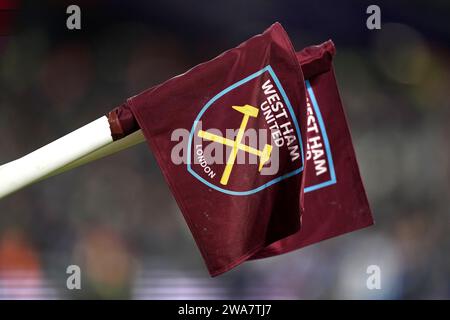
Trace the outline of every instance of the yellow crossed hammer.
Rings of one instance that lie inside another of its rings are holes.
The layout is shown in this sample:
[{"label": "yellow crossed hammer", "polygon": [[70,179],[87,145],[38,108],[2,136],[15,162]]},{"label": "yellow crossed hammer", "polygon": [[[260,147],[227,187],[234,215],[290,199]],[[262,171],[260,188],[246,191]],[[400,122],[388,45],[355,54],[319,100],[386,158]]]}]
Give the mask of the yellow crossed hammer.
[{"label": "yellow crossed hammer", "polygon": [[257,156],[260,158],[259,169],[260,172],[265,163],[270,159],[270,155],[272,150],[272,146],[268,144],[265,145],[262,151],[241,143],[248,121],[249,117],[257,117],[258,115],[259,109],[250,105],[245,105],[243,106],[232,106],[232,108],[244,114],[242,121],[235,140],[228,139],[199,129],[198,136],[201,138],[229,146],[233,148],[227,161],[226,166],[221,178],[220,183],[223,185],[227,185],[229,178],[237,156],[238,150],[241,150]]}]

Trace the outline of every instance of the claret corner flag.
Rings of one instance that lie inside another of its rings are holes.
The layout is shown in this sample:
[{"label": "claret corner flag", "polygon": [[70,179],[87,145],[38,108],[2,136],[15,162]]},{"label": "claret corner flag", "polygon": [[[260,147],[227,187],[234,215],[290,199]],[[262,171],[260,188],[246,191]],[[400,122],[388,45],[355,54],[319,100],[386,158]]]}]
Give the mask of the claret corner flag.
[{"label": "claret corner flag", "polygon": [[279,23],[275,23],[263,33],[205,63],[129,99],[120,107],[111,112],[109,118],[119,136],[125,131],[141,128],[191,231],[212,276],[219,275],[247,260],[277,255],[335,236],[374,224],[359,172],[332,66],[335,49],[331,40],[319,46],[313,46],[296,53],[285,31]]}]

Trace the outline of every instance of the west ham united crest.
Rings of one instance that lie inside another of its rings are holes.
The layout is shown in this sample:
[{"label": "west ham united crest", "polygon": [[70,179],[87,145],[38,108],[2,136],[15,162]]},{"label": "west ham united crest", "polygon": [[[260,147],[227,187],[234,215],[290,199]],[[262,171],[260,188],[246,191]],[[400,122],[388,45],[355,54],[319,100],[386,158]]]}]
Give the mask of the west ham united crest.
[{"label": "west ham united crest", "polygon": [[300,129],[294,109],[282,85],[270,65],[226,88],[210,99],[203,107],[195,120],[189,136],[187,169],[197,179],[211,188],[232,195],[247,195],[255,193],[283,180],[296,175],[303,171],[305,160],[311,164],[311,169],[307,174],[307,182],[305,192],[313,191],[336,183],[336,176],[329,142],[319,106],[310,83],[306,80],[307,94],[307,103],[304,107],[307,115],[307,126],[304,130],[307,138],[305,158]]},{"label": "west ham united crest", "polygon": [[303,149],[300,130],[296,115],[287,95],[274,71],[270,65],[224,89],[209,100],[203,107],[195,120],[189,137],[187,169],[193,176],[213,189],[232,195],[246,195],[255,193],[283,180],[298,174],[303,170]]}]

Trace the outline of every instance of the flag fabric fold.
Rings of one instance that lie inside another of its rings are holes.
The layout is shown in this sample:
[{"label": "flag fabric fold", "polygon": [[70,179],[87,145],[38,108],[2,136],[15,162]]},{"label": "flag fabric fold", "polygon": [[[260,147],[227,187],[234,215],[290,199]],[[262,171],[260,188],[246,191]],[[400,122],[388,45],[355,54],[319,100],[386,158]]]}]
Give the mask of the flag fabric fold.
[{"label": "flag fabric fold", "polygon": [[203,64],[129,99],[109,114],[111,130],[118,139],[140,127],[181,210],[212,276],[218,275],[249,259],[263,258],[287,252],[341,234],[371,225],[373,221],[359,172],[332,65],[335,49],[331,40],[319,46],[313,46],[296,53],[285,31],[279,23],[275,23],[263,33]]},{"label": "flag fabric fold", "polygon": [[307,124],[304,131],[307,139],[304,196],[304,205],[301,230],[290,236],[274,243],[256,253],[252,258],[263,258],[288,252],[333,237],[370,226],[374,223],[365,190],[362,182],[351,137],[339,92],[332,62],[333,57],[336,51],[332,41],[328,41],[320,45],[308,47],[297,53],[297,57],[300,63],[304,74],[307,93],[307,101],[303,109],[307,116]]}]

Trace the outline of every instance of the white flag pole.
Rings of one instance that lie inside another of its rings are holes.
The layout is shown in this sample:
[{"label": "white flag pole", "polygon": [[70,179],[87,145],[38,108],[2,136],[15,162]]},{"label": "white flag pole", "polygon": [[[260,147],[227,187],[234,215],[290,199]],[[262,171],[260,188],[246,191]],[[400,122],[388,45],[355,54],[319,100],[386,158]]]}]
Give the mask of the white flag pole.
[{"label": "white flag pole", "polygon": [[108,156],[129,148],[146,141],[141,129],[135,132],[130,134],[119,140],[114,141],[97,150],[74,161],[63,167],[57,169],[39,180],[40,181],[44,180],[51,177],[65,172],[94,161]]},{"label": "white flag pole", "polygon": [[41,148],[19,159],[0,166],[0,199],[26,186],[38,181],[64,167],[112,143],[113,141],[107,116],[104,116],[96,120]]}]

